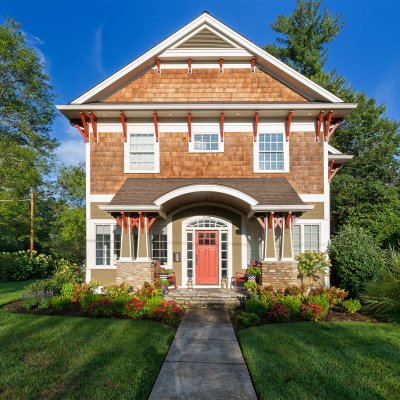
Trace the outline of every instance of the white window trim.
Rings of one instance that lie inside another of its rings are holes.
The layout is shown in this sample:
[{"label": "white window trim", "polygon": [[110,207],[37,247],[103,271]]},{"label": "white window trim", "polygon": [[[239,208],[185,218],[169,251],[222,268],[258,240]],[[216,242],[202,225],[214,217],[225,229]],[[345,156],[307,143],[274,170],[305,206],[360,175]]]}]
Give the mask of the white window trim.
[{"label": "white window trim", "polygon": [[[115,269],[116,267],[116,261],[117,261],[114,256],[114,229],[116,225],[116,223],[104,222],[97,222],[93,224],[94,228],[94,266],[90,267],[90,269]],[[97,226],[110,226],[110,264],[98,265],[96,263],[96,236]]]},{"label": "white window trim", "polygon": [[[182,222],[182,287],[186,287],[188,277],[187,276],[187,239],[186,232],[192,232],[195,236],[195,231],[199,230],[204,231],[202,230],[219,231],[219,272],[218,270],[219,282],[217,285],[196,285],[195,276],[195,265],[193,268],[193,277],[194,281],[193,288],[212,288],[221,287],[221,283],[222,279],[221,274],[221,240],[221,232],[227,232],[227,269],[228,283],[229,285],[229,280],[232,275],[232,224],[230,221],[223,218],[210,215],[205,216],[203,215],[199,215],[188,218]],[[214,219],[227,224],[227,227],[205,228],[188,228],[187,225],[198,219]],[[195,238],[193,235],[193,255],[196,251]]]},{"label": "white window trim", "polygon": [[[154,124],[150,123],[127,123],[127,140],[124,144],[124,173],[136,174],[151,173],[160,173],[160,143],[156,141]],[[153,134],[154,146],[154,170],[130,170],[130,146],[131,134],[138,134],[140,133],[149,134]]]},{"label": "white window trim", "polygon": [[[189,153],[224,153],[224,143],[221,139],[220,134],[220,124],[216,122],[214,123],[196,123],[192,124],[192,137],[188,144],[188,149]],[[218,150],[199,150],[194,148],[194,138],[195,134],[217,134],[218,138]]]},{"label": "white window trim", "polygon": [[[258,132],[256,141],[253,142],[253,161],[254,173],[289,173],[289,141],[286,140],[285,123],[283,122],[278,122],[276,123],[260,123],[258,127]],[[259,167],[259,135],[266,133],[275,133],[283,135],[283,145],[284,165],[283,170],[261,170]]]},{"label": "white window trim", "polygon": [[[304,226],[307,225],[315,225],[319,226],[319,236],[318,251],[321,252],[322,244],[322,224],[318,222],[309,222],[297,221],[295,225],[293,226],[300,226],[300,253],[304,253],[305,252],[304,245]],[[293,229],[291,233],[292,235],[292,245],[293,243]],[[292,249],[293,251],[294,253],[294,249]]]}]

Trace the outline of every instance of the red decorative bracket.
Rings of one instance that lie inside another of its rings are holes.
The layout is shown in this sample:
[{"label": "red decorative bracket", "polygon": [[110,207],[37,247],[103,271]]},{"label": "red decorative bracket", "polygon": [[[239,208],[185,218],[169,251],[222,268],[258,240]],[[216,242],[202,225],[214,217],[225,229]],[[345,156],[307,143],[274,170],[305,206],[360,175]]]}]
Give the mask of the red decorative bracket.
[{"label": "red decorative bracket", "polygon": [[125,115],[123,112],[120,112],[120,114],[121,122],[124,136],[124,140],[126,143],[127,139],[127,123]]},{"label": "red decorative bracket", "polygon": [[187,62],[188,64],[188,73],[191,74],[192,72],[192,62],[191,58],[188,58]]},{"label": "red decorative bracket", "polygon": [[291,124],[292,120],[293,111],[289,111],[289,112],[286,119],[286,141],[288,141],[289,140]]},{"label": "red decorative bracket", "polygon": [[257,140],[258,129],[259,117],[259,111],[256,111],[254,119],[253,133],[254,135],[254,142],[258,141]]},{"label": "red decorative bracket", "polygon": [[274,224],[275,228],[277,227],[280,227],[282,230],[282,218],[275,218],[275,226]]},{"label": "red decorative bracket", "polygon": [[156,221],[156,217],[152,217],[154,218],[147,218],[147,225],[148,231],[149,231],[151,227],[154,223]]},{"label": "red decorative bracket", "polygon": [[340,121],[335,122],[333,126],[330,127],[328,137],[328,142],[330,139],[334,134],[337,128],[341,125],[342,121],[338,120]]},{"label": "red decorative bracket", "polygon": [[273,228],[274,218],[274,212],[272,212],[269,214],[269,218],[268,227],[271,232]]},{"label": "red decorative bracket", "polygon": [[141,231],[144,232],[144,219],[142,213],[142,212],[137,213],[139,214],[139,218],[140,222]]},{"label": "red decorative bracket", "polygon": [[262,218],[258,217],[257,216],[257,220],[261,226],[264,231],[266,227],[266,219],[264,222]]},{"label": "red decorative bracket", "polygon": [[291,212],[288,212],[288,214],[286,218],[286,225],[285,223],[286,230],[289,230],[291,226],[291,214],[292,216]]},{"label": "red decorative bracket", "polygon": [[221,112],[220,119],[220,132],[221,142],[225,141],[224,140],[224,112]]},{"label": "red decorative bracket", "polygon": [[118,217],[114,217],[119,227],[122,229],[122,222],[120,218]]},{"label": "red decorative bracket", "polygon": [[325,140],[328,141],[329,139],[329,134],[330,128],[332,117],[333,111],[330,111],[328,114],[326,122],[325,131]]},{"label": "red decorative bracket", "polygon": [[318,142],[320,139],[320,133],[322,125],[323,125],[324,111],[321,111],[317,119],[316,134],[316,141]]},{"label": "red decorative bracket", "polygon": [[333,178],[340,169],[342,167],[338,167],[334,169],[334,160],[331,160],[329,164],[328,171],[328,180],[329,184],[331,182]]},{"label": "red decorative bracket", "polygon": [[89,112],[89,116],[90,122],[91,123],[94,136],[94,139],[97,143],[98,138],[97,129],[97,120],[95,116],[92,112]]},{"label": "red decorative bracket", "polygon": [[191,112],[188,112],[188,121],[187,119],[188,128],[189,142],[191,142],[192,136],[192,119]]},{"label": "red decorative bracket", "polygon": [[160,61],[158,57],[156,60],[157,72],[158,74],[161,73],[160,65]]},{"label": "red decorative bracket", "polygon": [[125,213],[123,211],[121,214],[123,228],[125,233],[127,232],[128,228],[128,220]]},{"label": "red decorative bracket", "polygon": [[78,125],[79,124],[75,124],[74,126],[82,136],[86,144],[88,141],[89,140],[87,135],[83,128]]},{"label": "red decorative bracket", "polygon": [[135,218],[131,217],[130,220],[130,230],[132,234],[133,228],[136,226],[139,230],[139,218]]},{"label": "red decorative bracket", "polygon": [[157,113],[155,112],[153,112],[153,119],[155,131],[156,142],[160,141],[159,140],[159,129]]},{"label": "red decorative bracket", "polygon": [[251,72],[254,73],[255,71],[255,58],[253,55],[251,62]]},{"label": "red decorative bracket", "polygon": [[219,61],[219,72],[222,73],[223,73],[223,69],[224,59],[221,57]]}]

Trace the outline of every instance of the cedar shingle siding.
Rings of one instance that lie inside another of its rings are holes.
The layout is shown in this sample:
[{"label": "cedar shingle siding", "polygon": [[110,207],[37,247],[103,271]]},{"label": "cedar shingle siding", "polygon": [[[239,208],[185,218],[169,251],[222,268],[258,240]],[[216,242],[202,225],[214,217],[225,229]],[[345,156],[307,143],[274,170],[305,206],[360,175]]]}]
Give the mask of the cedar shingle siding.
[{"label": "cedar shingle siding", "polygon": [[158,75],[156,70],[150,70],[113,94],[104,101],[109,102],[127,102],[131,103],[144,102],[279,102],[307,101],[306,99],[276,79],[257,68],[253,74],[249,69],[226,69],[221,74],[218,69],[193,69],[192,75],[185,69],[164,69]]},{"label": "cedar shingle siding", "polygon": [[115,194],[127,178],[149,178],[153,177],[164,178],[277,178],[282,177],[287,178],[297,192],[314,194],[323,193],[323,173],[324,169],[323,160],[323,142],[316,142],[314,132],[291,132],[290,139],[290,173],[278,173],[270,174],[253,172],[253,132],[233,133],[225,132],[224,137],[224,153],[189,153],[187,133],[160,133],[160,174],[124,174],[124,160],[123,137],[122,133],[100,133],[98,143],[91,142],[91,194]]}]

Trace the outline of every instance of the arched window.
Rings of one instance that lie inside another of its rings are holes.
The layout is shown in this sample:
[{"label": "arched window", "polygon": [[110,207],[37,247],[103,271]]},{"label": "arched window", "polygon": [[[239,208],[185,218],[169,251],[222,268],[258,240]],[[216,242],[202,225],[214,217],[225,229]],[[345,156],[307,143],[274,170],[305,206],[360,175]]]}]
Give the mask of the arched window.
[{"label": "arched window", "polygon": [[187,228],[227,228],[227,224],[224,222],[217,220],[210,218],[212,219],[200,219],[193,221],[188,224],[187,223]]}]

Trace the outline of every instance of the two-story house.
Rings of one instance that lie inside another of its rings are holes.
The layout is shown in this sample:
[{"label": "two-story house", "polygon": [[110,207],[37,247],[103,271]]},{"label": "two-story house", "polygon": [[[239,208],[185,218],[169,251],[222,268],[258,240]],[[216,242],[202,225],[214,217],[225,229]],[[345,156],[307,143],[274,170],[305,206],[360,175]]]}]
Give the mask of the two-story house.
[{"label": "two-story house", "polygon": [[279,288],[297,283],[297,268],[293,256],[307,249],[325,251],[330,235],[330,180],[341,164],[349,158],[330,146],[329,139],[343,117],[355,108],[297,72],[207,13],[203,14],[69,104],[57,107],[83,135],[86,148],[87,198],[87,280],[97,280],[103,283],[129,282],[136,286],[152,279],[152,260],[159,260],[175,272],[178,286],[186,287],[189,281],[196,287],[220,287],[223,280],[245,271],[251,259],[263,262],[263,283]]}]

